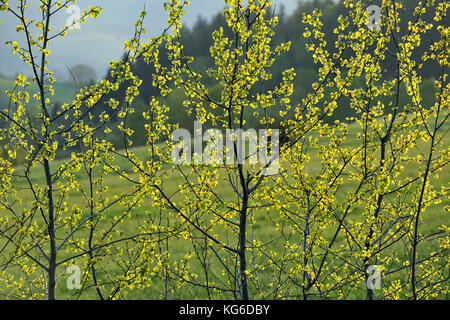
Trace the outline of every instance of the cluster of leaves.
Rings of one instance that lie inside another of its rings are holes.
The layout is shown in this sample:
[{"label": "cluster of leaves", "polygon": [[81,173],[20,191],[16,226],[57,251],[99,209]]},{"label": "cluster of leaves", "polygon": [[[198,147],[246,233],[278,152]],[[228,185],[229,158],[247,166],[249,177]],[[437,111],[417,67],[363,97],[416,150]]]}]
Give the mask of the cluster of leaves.
[{"label": "cluster of leaves", "polygon": [[[326,0],[300,2],[295,10],[288,13],[284,11],[282,6],[272,6],[267,8],[267,16],[272,17],[276,13],[278,21],[277,25],[272,28],[275,32],[272,38],[272,43],[276,44],[291,41],[290,50],[277,58],[269,69],[272,77],[264,82],[264,88],[273,89],[282,79],[284,70],[294,68],[295,76],[293,81],[295,89],[290,98],[293,104],[299,104],[307,93],[313,93],[312,85],[317,79],[318,67],[312,55],[307,51],[306,44],[308,40],[301,35],[305,32],[305,26],[301,23],[302,13],[311,14],[314,9],[321,11],[322,30],[326,43],[325,48],[330,52],[334,50],[334,44],[338,37],[333,31],[337,25],[339,17],[349,13],[342,1]],[[208,76],[207,70],[214,67],[214,60],[210,53],[210,49],[214,42],[212,35],[215,30],[223,29],[224,37],[233,38],[234,34],[232,29],[228,25],[224,16],[220,13],[206,20],[200,16],[195,24],[190,28],[184,26],[180,33],[180,40],[183,46],[183,53],[193,57],[192,67],[203,77],[203,84],[208,88],[210,96],[217,99],[220,93],[220,88],[213,77]],[[132,70],[143,82],[141,93],[134,105],[135,110],[142,112],[146,109],[147,101],[153,96],[159,96],[157,88],[152,86],[154,70],[153,66],[146,63],[142,59],[138,59],[132,66]],[[439,64],[434,60],[427,60],[423,68],[416,70],[422,78],[421,93],[425,105],[431,105],[435,100],[435,89],[434,82],[440,74]],[[174,90],[163,100],[172,107],[168,113],[170,122],[179,124],[184,128],[192,130],[193,117],[186,117],[182,103],[184,95],[182,90]],[[398,9],[401,19],[398,23],[400,30],[399,35],[404,35],[407,31],[409,21],[414,17],[412,13],[420,0],[399,1],[404,5]],[[348,117],[356,115],[353,109],[349,107],[350,101],[347,97],[343,97],[337,102],[338,106],[333,113],[324,120],[329,123],[339,120],[343,121]],[[421,42],[413,54],[414,59],[420,58],[430,45],[440,39],[440,33],[432,29]],[[145,135],[142,129],[144,122],[140,116],[132,116],[131,126],[136,133],[133,137],[133,142],[137,145],[145,145]],[[395,70],[396,66],[395,60],[388,56],[379,64],[383,68],[389,70]],[[120,101],[125,95],[127,84],[125,83],[116,91],[109,95]],[[275,125],[278,126],[283,119],[291,114],[281,115],[275,110],[267,109],[268,113],[275,118]],[[399,106],[408,104],[408,96],[404,85],[401,85]],[[161,47],[161,65],[169,66],[166,49]],[[249,114],[246,119],[248,125],[257,128],[262,126]],[[352,82],[352,87],[361,87],[365,84],[363,77],[358,77]],[[434,16],[430,10],[422,14],[424,19],[430,19]],[[122,141],[114,140],[115,146],[123,146]],[[381,75],[385,79],[391,79],[391,75],[386,73]],[[389,47],[394,50],[393,44],[387,43]],[[372,2],[377,5],[381,3]]]},{"label": "cluster of leaves", "polygon": [[[283,71],[280,83],[271,90],[262,91],[263,84],[271,78],[270,68],[278,55],[289,50],[290,43],[271,44],[276,17],[266,17],[269,1],[250,1],[245,8],[240,1],[225,1],[229,7],[223,15],[233,33],[232,37],[225,36],[222,28],[214,32],[210,52],[215,64],[206,74],[216,81],[219,88],[218,98],[212,98],[200,74],[192,68],[193,58],[184,58],[182,43],[170,45],[172,64],[178,66],[178,73],[172,74],[177,88],[182,88],[185,94],[184,107],[207,128],[219,126],[229,129],[249,129],[245,119],[249,114],[268,130],[276,121],[267,110],[278,112],[286,135],[280,153],[281,172],[273,177],[265,177],[261,166],[202,166],[176,167],[185,180],[178,188],[181,200],[176,204],[167,191],[163,194],[163,207],[192,225],[185,237],[191,240],[193,250],[183,263],[186,272],[177,283],[181,286],[197,286],[206,290],[209,296],[275,298],[355,298],[365,294],[370,299],[377,298],[374,290],[366,286],[370,266],[379,265],[386,280],[385,288],[377,297],[419,299],[444,297],[448,290],[448,225],[437,226],[429,233],[421,233],[421,226],[433,223],[422,219],[427,208],[448,198],[448,186],[437,184],[437,177],[449,162],[449,149],[445,142],[448,114],[448,27],[444,26],[449,3],[429,1],[419,3],[405,32],[400,29],[402,2],[382,1],[382,29],[368,29],[367,1],[344,1],[349,14],[339,18],[339,25],[333,32],[338,36],[331,51],[327,43],[319,10],[303,16],[307,46],[319,68],[319,80],[312,85],[313,90],[297,106],[291,103],[295,73],[293,69]],[[438,63],[442,72],[435,84],[437,91],[434,105],[423,105],[419,72],[429,60]],[[342,99],[346,99],[355,115],[342,121],[328,122]],[[442,36],[415,60],[423,37],[436,31]],[[222,199],[216,190],[226,190],[235,195],[234,199]],[[358,130],[357,137],[351,137],[349,127],[354,121]],[[394,60],[395,71],[384,68],[387,58]],[[404,85],[408,97],[400,104],[400,92]],[[274,228],[259,232],[264,222],[269,221]],[[204,275],[194,272],[200,267]],[[433,250],[419,250],[425,246]]]},{"label": "cluster of leaves", "polygon": [[[138,94],[142,81],[131,73],[130,65],[140,57],[158,67],[158,46],[170,40],[179,27],[185,4],[177,1],[167,4],[168,26],[164,33],[145,42],[139,41],[145,30],[142,25],[147,12],[141,12],[132,39],[124,44],[127,53],[122,61],[111,62],[111,78],[81,89],[72,102],[64,104],[51,116],[54,76],[47,68],[50,42],[67,35],[70,25],[55,31],[51,30],[51,19],[75,1],[48,1],[39,4],[40,19],[28,19],[29,12],[24,1],[2,1],[0,8],[18,18],[17,31],[25,35],[24,47],[15,42],[7,43],[33,71],[33,77],[29,79],[22,75],[17,76],[15,89],[6,93],[9,97],[9,106],[0,110],[0,115],[7,125],[0,130],[0,140],[5,142],[1,163],[1,210],[0,221],[2,294],[10,298],[55,298],[56,283],[69,265],[76,264],[83,270],[80,288],[75,296],[81,296],[85,290],[94,287],[100,298],[111,299],[121,297],[134,287],[143,288],[149,286],[153,276],[159,271],[159,255],[156,251],[156,244],[173,232],[171,228],[159,227],[153,215],[138,222],[133,214],[142,206],[143,201],[149,197],[148,187],[159,180],[155,177],[159,164],[150,160],[146,165],[128,150],[123,154],[97,133],[109,134],[109,113],[95,111],[105,96],[119,87],[125,81],[129,82],[124,102],[111,99],[107,102],[113,114],[119,120],[117,126],[125,140],[131,133],[126,124],[127,116],[132,113],[131,105]],[[131,173],[124,167],[128,163],[133,166],[146,166],[147,177],[135,187]],[[97,17],[102,10],[98,7],[90,7],[82,12],[81,24],[89,17]],[[77,149],[65,161],[55,161],[55,153],[60,150],[72,150]],[[12,166],[19,151],[26,155],[24,165],[18,168]],[[111,182],[121,178],[123,189],[110,192]],[[40,90],[31,97],[26,88],[35,83]],[[69,199],[76,196],[83,200],[75,204]],[[29,107],[37,103],[38,112],[32,112]],[[84,185],[82,177],[88,177],[88,183]],[[119,161],[124,158],[128,159],[124,164]]]}]

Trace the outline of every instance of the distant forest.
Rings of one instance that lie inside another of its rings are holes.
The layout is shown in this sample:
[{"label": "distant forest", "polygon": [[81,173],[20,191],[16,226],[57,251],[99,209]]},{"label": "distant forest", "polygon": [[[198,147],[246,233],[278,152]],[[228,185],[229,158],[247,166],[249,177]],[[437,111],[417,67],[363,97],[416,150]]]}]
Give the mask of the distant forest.
[{"label": "distant forest", "polygon": [[[271,68],[272,79],[261,84],[266,89],[271,89],[275,84],[280,82],[284,70],[294,68],[296,75],[294,93],[291,98],[292,105],[297,105],[313,90],[312,85],[317,79],[317,66],[312,56],[306,49],[306,40],[303,35],[302,15],[310,13],[316,8],[320,10],[323,16],[324,28],[328,48],[331,52],[336,51],[334,47],[336,38],[334,32],[339,16],[348,14],[342,0],[338,3],[331,0],[301,1],[294,12],[286,12],[283,7],[273,7],[268,11],[279,16],[279,23],[275,29],[275,35],[272,45],[291,40],[291,49],[288,53],[278,57]],[[206,19],[201,15],[191,28],[183,27],[182,36],[182,42],[184,46],[184,54],[194,58],[191,67],[196,72],[202,75],[203,81],[209,86],[208,91],[212,97],[217,97],[220,91],[220,85],[207,75],[207,70],[214,67],[214,62],[210,56],[210,48],[213,43],[212,32],[222,27],[226,35],[232,39],[232,32],[226,23],[222,14],[218,12],[216,16]],[[143,60],[137,60],[132,67],[132,72],[144,81],[140,88],[141,93],[134,104],[135,113],[128,119],[127,123],[134,132],[132,139],[135,146],[144,145],[146,141],[146,136],[143,132],[145,123],[141,113],[148,109],[148,103],[152,96],[158,97],[159,93],[152,84],[155,71],[151,65],[147,65]],[[170,109],[169,116],[170,122],[179,124],[181,128],[192,129],[194,118],[188,116],[184,109],[183,102],[186,98],[179,88],[162,100]],[[434,103],[435,95],[434,79],[439,76],[439,68],[435,62],[430,62],[419,71],[422,78],[422,82],[424,106],[430,106]],[[408,0],[403,2],[404,6],[401,18],[399,38],[408,31],[407,23],[412,20],[413,9],[420,0]],[[335,111],[326,121],[345,120],[351,121],[353,111],[348,107],[349,101],[344,98],[339,101],[339,106]],[[119,90],[105,97],[104,108],[98,108],[96,113],[100,113],[106,110],[114,120],[114,115],[106,103],[111,97],[122,102],[125,95],[125,88],[129,86],[125,83]],[[426,39],[416,51],[415,59],[419,59],[426,47],[427,48],[441,36],[437,33]],[[387,71],[396,69],[393,59],[387,55],[383,65]],[[165,48],[161,46],[161,66],[168,66],[168,59],[164,53]],[[110,138],[119,148],[123,139],[113,133]],[[249,119],[246,124],[249,128],[258,128],[258,123],[252,123],[253,116],[249,115]],[[406,107],[401,98],[407,94],[402,91],[399,106]],[[276,118],[278,113],[275,107],[271,114]],[[426,14],[432,19],[433,11]],[[361,87],[365,86],[362,74]],[[111,78],[108,71],[106,78]]]}]

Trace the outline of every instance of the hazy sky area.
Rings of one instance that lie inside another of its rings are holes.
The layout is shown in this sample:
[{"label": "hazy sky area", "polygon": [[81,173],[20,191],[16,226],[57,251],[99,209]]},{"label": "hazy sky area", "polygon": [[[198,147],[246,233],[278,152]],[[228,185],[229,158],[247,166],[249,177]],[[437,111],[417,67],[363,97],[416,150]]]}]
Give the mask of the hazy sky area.
[{"label": "hazy sky area", "polygon": [[[67,75],[67,68],[79,64],[85,64],[94,68],[99,77],[103,77],[108,67],[109,61],[119,59],[123,52],[123,43],[132,36],[134,29],[134,24],[145,4],[148,12],[145,23],[147,31],[147,38],[162,31],[166,25],[167,17],[162,5],[163,0],[78,0],[77,5],[82,9],[96,5],[103,7],[103,12],[98,19],[91,18],[78,30],[70,31],[66,37],[53,40],[50,46],[51,54],[50,59],[52,64],[50,68],[54,71],[57,78],[61,78]],[[20,61],[18,55],[13,55],[4,42],[8,40],[15,40],[22,44],[24,39],[23,33],[16,33],[17,19],[1,11],[0,18],[3,21],[0,25],[0,73],[11,77],[18,73],[30,75],[29,68]],[[224,5],[224,0],[192,0],[183,22],[190,27],[195,23],[199,15],[208,19],[220,11]],[[296,8],[297,0],[272,0],[275,5],[283,4],[287,15]],[[60,29],[71,15],[64,10],[54,19],[55,31]],[[30,12],[35,11],[39,0],[29,0],[28,3]],[[11,5],[17,1],[9,1]]]}]

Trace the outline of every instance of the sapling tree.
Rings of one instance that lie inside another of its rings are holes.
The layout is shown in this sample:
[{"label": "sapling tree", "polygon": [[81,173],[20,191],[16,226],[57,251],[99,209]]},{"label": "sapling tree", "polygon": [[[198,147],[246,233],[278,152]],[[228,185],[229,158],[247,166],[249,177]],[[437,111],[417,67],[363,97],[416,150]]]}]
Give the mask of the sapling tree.
[{"label": "sapling tree", "polygon": [[[255,120],[269,132],[276,127],[284,132],[276,157],[280,170],[273,175],[264,175],[265,166],[226,162],[226,155],[230,148],[208,134],[202,136],[219,156],[214,163],[201,162],[209,155],[184,141],[175,153],[182,152],[184,158],[174,164],[173,170],[180,175],[182,182],[174,189],[158,186],[157,191],[162,209],[186,222],[189,228],[183,236],[193,244],[181,262],[175,259],[168,269],[174,278],[173,290],[177,295],[183,287],[195,288],[209,297],[260,298],[409,298],[420,299],[442,297],[448,289],[448,226],[434,223],[433,219],[441,219],[445,211],[427,221],[422,212],[448,198],[448,187],[435,180],[448,164],[448,148],[446,144],[448,109],[448,61],[446,17],[448,2],[420,2],[409,17],[401,1],[384,1],[379,9],[380,21],[370,24],[370,1],[343,1],[349,13],[340,17],[334,32],[338,36],[332,50],[326,42],[319,10],[303,16],[307,46],[318,65],[318,78],[309,94],[296,106],[291,105],[293,70],[285,70],[279,86],[265,89],[264,82],[271,77],[270,68],[276,56],[289,50],[289,43],[271,44],[276,17],[269,16],[269,1],[227,1],[223,14],[234,37],[225,37],[223,28],[214,32],[210,53],[215,65],[203,76],[192,67],[193,58],[187,57],[176,37],[167,46],[174,69],[160,77],[173,80],[174,86],[185,90],[185,111],[202,124],[193,131],[207,132],[210,128],[250,130],[249,119]],[[430,62],[439,64],[443,72],[436,77],[435,105],[422,104],[420,70]],[[330,122],[333,112],[347,102],[356,115],[345,121]],[[220,95],[212,96],[202,79],[206,76],[214,79],[221,88]],[[440,40],[424,49],[421,39],[436,31],[441,35]],[[410,18],[406,31],[399,28],[400,20]],[[235,144],[231,149],[237,161],[239,145]],[[388,70],[386,61],[394,61],[395,70]],[[427,233],[420,234],[421,225],[427,225]],[[420,255],[417,249],[421,244],[427,247]],[[282,119],[278,124],[273,116],[277,112]],[[403,91],[409,99],[401,101]]]},{"label": "sapling tree", "polygon": [[[448,134],[448,30],[445,26],[448,2],[423,1],[411,9],[411,19],[406,30],[399,29],[400,20],[409,16],[400,1],[382,1],[379,28],[368,27],[368,1],[343,1],[350,15],[340,17],[335,32],[339,36],[332,51],[325,41],[319,10],[302,17],[307,27],[304,34],[308,41],[308,47],[320,67],[318,81],[313,84],[313,93],[308,95],[297,109],[294,120],[287,120],[293,146],[280,156],[287,167],[260,193],[278,210],[268,214],[283,238],[284,253],[274,250],[265,254],[283,269],[275,268],[280,277],[276,285],[282,297],[355,298],[365,291],[367,299],[384,298],[402,298],[425,299],[443,297],[448,290],[448,227],[437,222],[445,216],[447,210],[441,207],[436,216],[428,216],[423,213],[429,206],[440,204],[448,198],[448,185],[442,185],[437,178],[449,163]],[[438,63],[442,71],[436,78],[435,105],[423,105],[422,98],[420,70],[430,62]],[[344,121],[326,122],[327,116],[348,100],[356,115]],[[429,34],[439,32],[440,40],[424,49],[421,40]],[[378,270],[384,280],[384,287],[371,285],[373,270]],[[395,62],[395,70],[385,68],[387,59]],[[400,104],[401,93],[405,91],[408,98]],[[418,253],[418,243],[427,248]]]},{"label": "sapling tree", "polygon": [[[94,291],[99,299],[112,299],[123,297],[131,289],[148,287],[159,266],[155,245],[173,231],[161,229],[153,221],[155,216],[146,216],[150,211],[141,208],[148,195],[147,186],[153,177],[134,185],[130,167],[138,162],[136,155],[128,150],[124,153],[117,150],[104,136],[110,134],[113,126],[117,126],[125,142],[132,133],[126,124],[127,116],[133,112],[132,105],[142,82],[130,70],[130,64],[140,57],[158,66],[159,47],[163,39],[167,41],[179,26],[184,4],[174,1],[164,4],[168,16],[168,25],[162,34],[145,41],[141,40],[146,31],[142,25],[147,12],[143,10],[135,26],[135,33],[125,44],[126,52],[122,61],[111,61],[111,78],[78,90],[73,101],[56,107],[53,100],[55,78],[48,66],[53,42],[69,34],[74,24],[82,24],[90,17],[97,18],[101,12],[100,7],[90,7],[82,12],[80,17],[58,30],[53,27],[53,20],[76,1],[42,1],[34,8],[25,1],[5,1],[0,2],[1,14],[8,14],[17,20],[17,32],[23,37],[18,41],[7,41],[13,53],[30,66],[31,79],[18,74],[14,89],[7,91],[9,105],[1,106],[0,117],[5,124],[0,131],[0,139],[4,145],[1,161],[0,214],[1,277],[0,292],[6,298],[36,298],[57,299],[57,293],[67,292],[65,281],[66,267],[73,265],[80,270],[80,278],[71,295],[75,298],[85,297],[85,293]],[[116,90],[123,82],[127,84],[125,99],[120,102],[111,98],[106,104],[110,110],[99,110],[108,94]],[[13,162],[19,155],[24,165],[13,167]],[[114,188],[114,179],[123,181],[122,188]],[[62,152],[70,157],[60,160],[55,157]],[[136,218],[137,208],[145,212]],[[76,202],[70,200],[76,196],[82,201]],[[38,19],[32,8],[39,12]]]}]

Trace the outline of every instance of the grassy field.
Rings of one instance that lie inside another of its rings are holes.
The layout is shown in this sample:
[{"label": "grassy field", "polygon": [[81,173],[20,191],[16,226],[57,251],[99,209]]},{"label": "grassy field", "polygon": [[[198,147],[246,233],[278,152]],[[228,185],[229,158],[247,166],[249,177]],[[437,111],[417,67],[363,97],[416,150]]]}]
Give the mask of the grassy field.
[{"label": "grassy field", "polygon": [[[421,231],[425,233],[432,233],[440,226],[449,224],[449,217],[444,210],[444,206],[449,205],[450,201],[446,198],[441,204],[429,207],[423,214],[425,221],[421,226]],[[159,299],[163,297],[164,289],[164,281],[156,279],[148,289],[131,291],[128,298],[133,299]],[[257,233],[259,240],[268,240],[278,237],[273,225],[264,215],[255,215],[256,223],[251,231]],[[152,207],[151,200],[145,200],[141,207],[133,212],[132,216],[121,226],[121,230],[131,235],[138,225],[137,220],[145,217],[145,211]],[[111,175],[106,178],[104,182],[109,188],[107,194],[112,195],[121,193],[130,190],[131,186],[117,176]],[[170,244],[169,252],[174,260],[183,256],[190,247],[190,242],[185,240],[173,240]],[[216,188],[222,200],[226,203],[235,202],[235,195],[231,187],[224,183]],[[18,195],[25,207],[29,206],[34,199],[30,191],[26,189],[27,185],[23,181],[19,183],[19,188],[23,188]],[[169,189],[176,190],[183,181],[183,176],[175,171],[163,184]],[[205,298],[205,290],[193,289],[182,291],[178,298],[189,299]],[[67,195],[68,207],[78,203],[81,207],[85,200],[79,192],[72,191]],[[432,183],[436,186],[448,186],[450,179],[450,170],[444,170],[437,180],[433,178]],[[33,183],[39,185],[45,185],[45,176],[43,171],[38,167],[32,176]],[[64,281],[61,281],[57,289],[57,298],[69,298],[72,292],[66,288]],[[82,172],[78,172],[77,178],[84,190],[88,188],[88,177]],[[147,150],[144,146],[132,149],[140,159],[145,159],[147,155]],[[130,171],[130,164],[125,159],[118,159],[115,164],[125,171]],[[108,215],[112,222],[113,216],[119,216],[123,213],[121,207],[113,207]],[[359,221],[362,210],[354,210],[348,219],[355,221]],[[351,129],[351,137],[347,143],[351,144],[355,142],[357,129],[354,125]],[[408,252],[398,251],[398,256],[401,263],[408,260]],[[352,189],[353,185],[343,185],[341,192],[342,196],[337,200],[342,201],[346,190]],[[83,297],[96,299],[95,289],[90,289]],[[417,168],[411,167],[406,170],[405,175],[416,176]],[[364,291],[357,292],[349,298],[358,299],[363,299],[365,295]],[[421,253],[428,253],[435,248],[423,246],[419,249]],[[58,167],[66,160],[60,160],[52,162],[52,170]],[[342,235],[337,241],[336,246],[344,243],[345,239]],[[325,237],[332,237],[333,229],[325,232]],[[19,165],[16,169],[17,173],[23,172],[24,168]],[[199,268],[197,272],[201,273],[200,264],[194,264],[192,268]],[[260,275],[269,279],[271,272]],[[276,245],[274,249],[282,250],[282,245]],[[65,277],[64,270],[59,270],[61,277]],[[400,250],[400,247],[393,246],[392,250]],[[312,163],[312,171],[317,164]],[[445,146],[449,142],[447,136]],[[64,258],[64,252],[59,256]],[[5,214],[4,210],[1,216]],[[400,273],[395,276],[399,277]]]}]

